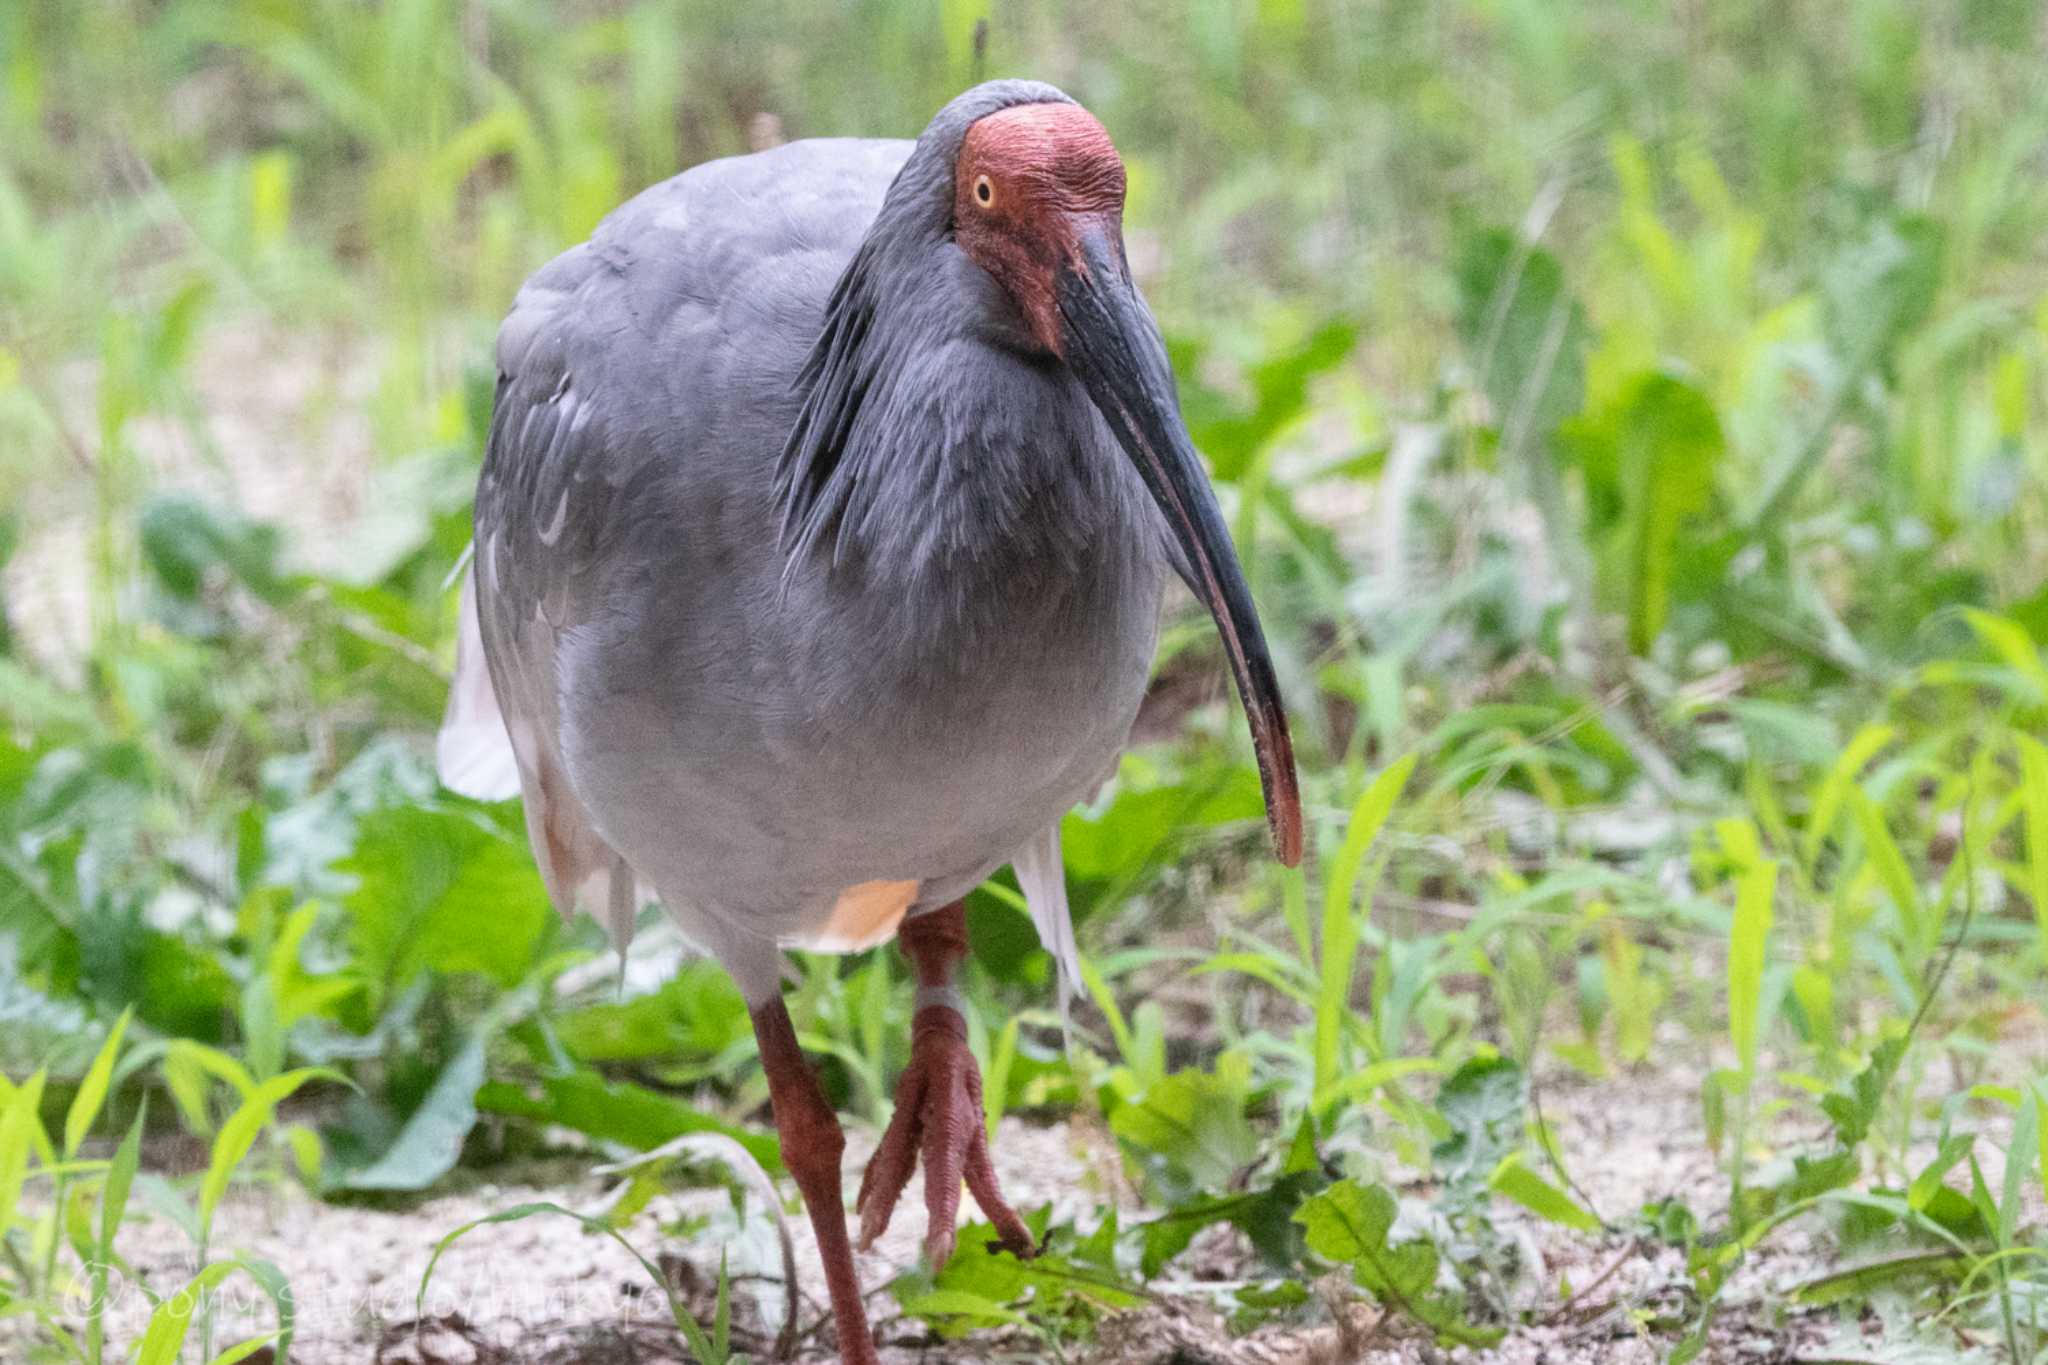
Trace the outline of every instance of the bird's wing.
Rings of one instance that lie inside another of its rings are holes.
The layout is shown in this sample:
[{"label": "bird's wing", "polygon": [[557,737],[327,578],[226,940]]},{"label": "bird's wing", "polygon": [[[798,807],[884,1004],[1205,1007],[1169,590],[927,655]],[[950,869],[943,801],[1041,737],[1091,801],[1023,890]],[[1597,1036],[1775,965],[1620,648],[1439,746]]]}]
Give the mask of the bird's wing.
[{"label": "bird's wing", "polygon": [[1042,945],[1055,959],[1058,981],[1057,996],[1064,1016],[1068,1001],[1080,993],[1082,977],[1067,895],[1058,822],[1054,823],[1012,858],[1012,864]]},{"label": "bird's wing", "polygon": [[[588,720],[624,705],[609,675],[579,673],[576,666],[631,605],[678,592],[708,591],[718,612],[732,612],[696,571],[752,531],[744,491],[758,482],[764,492],[761,532],[773,541],[764,501],[767,482],[744,467],[771,459],[796,408],[789,384],[811,342],[817,306],[908,150],[908,143],[815,141],[702,165],[647,190],[613,212],[588,241],[562,254],[528,280],[497,335],[498,385],[475,508],[474,631],[525,800],[531,845],[554,902],[565,914],[586,909],[623,942],[642,899],[635,870],[605,832],[618,833],[621,799],[590,752]],[[480,679],[460,668],[445,741],[450,779],[504,775],[502,754],[490,758],[489,725],[457,731],[483,715]]]},{"label": "bird's wing", "polygon": [[[595,574],[620,489],[607,466],[604,434],[570,380],[563,331],[547,324],[576,298],[574,284],[594,271],[595,262],[563,258],[530,285],[499,335],[501,374],[477,500],[477,541],[458,653],[482,657],[476,666],[459,657],[456,685],[443,735],[444,780],[476,774],[482,791],[503,792],[503,757],[490,749],[493,719],[511,750],[532,847],[551,899],[564,916],[583,910],[604,924],[616,947],[625,948],[643,897],[634,871],[600,834],[572,784],[562,748],[562,721],[557,686],[561,634],[587,616],[597,596]],[[488,678],[496,715],[487,717],[479,695],[478,665]]]}]

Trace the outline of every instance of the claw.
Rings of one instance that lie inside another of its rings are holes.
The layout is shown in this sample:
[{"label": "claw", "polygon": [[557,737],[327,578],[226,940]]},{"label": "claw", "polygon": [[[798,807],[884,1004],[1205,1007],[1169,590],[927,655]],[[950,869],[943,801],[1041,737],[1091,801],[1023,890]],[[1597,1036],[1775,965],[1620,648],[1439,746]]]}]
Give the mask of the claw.
[{"label": "claw", "polygon": [[987,1138],[981,1077],[966,1040],[964,1020],[949,1006],[929,1006],[917,1014],[911,1062],[896,1087],[896,1111],[865,1171],[855,1207],[861,1218],[860,1247],[869,1250],[887,1227],[919,1157],[923,1160],[928,1221],[925,1251],[930,1267],[936,1272],[948,1261],[956,1246],[956,1225],[962,1182],[994,1226],[1001,1244],[1021,1257],[1036,1253],[1032,1234],[1000,1193]]}]

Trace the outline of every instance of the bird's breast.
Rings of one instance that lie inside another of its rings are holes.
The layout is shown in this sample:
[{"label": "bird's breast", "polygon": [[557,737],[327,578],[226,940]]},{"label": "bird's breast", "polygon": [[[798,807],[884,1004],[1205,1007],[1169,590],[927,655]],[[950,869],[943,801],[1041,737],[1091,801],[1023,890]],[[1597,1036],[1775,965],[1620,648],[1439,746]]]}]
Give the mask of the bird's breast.
[{"label": "bird's breast", "polygon": [[635,629],[568,641],[569,749],[579,790],[608,838],[667,895],[792,920],[778,936],[820,935],[855,944],[887,936],[904,912],[940,889],[970,886],[1094,790],[1115,762],[1141,699],[1156,643],[1163,564],[1129,535],[1097,552],[1021,568],[1005,588],[913,587],[847,573],[789,584],[760,581],[731,598],[709,600],[676,590],[649,597]]}]

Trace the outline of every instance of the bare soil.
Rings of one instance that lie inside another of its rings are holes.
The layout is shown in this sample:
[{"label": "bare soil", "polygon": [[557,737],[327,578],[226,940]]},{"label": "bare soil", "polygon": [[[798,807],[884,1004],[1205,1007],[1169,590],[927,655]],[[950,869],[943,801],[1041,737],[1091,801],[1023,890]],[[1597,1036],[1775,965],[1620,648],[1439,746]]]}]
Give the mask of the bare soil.
[{"label": "bare soil", "polygon": [[[223,1209],[214,1254],[239,1251],[274,1262],[291,1281],[299,1317],[291,1357],[311,1365],[497,1365],[501,1362],[667,1363],[689,1359],[646,1272],[623,1247],[556,1216],[480,1227],[455,1244],[440,1262],[425,1300],[417,1300],[422,1273],[440,1238],[471,1220],[532,1200],[595,1211],[618,1180],[593,1173],[596,1158],[525,1165],[515,1178],[390,1207],[326,1205],[287,1185],[235,1193]],[[1529,1263],[1516,1293],[1527,1318],[1493,1351],[1443,1350],[1331,1285],[1315,1286],[1325,1305],[1313,1326],[1270,1327],[1234,1340],[1211,1305],[1213,1287],[1251,1272],[1249,1252],[1230,1231],[1206,1236],[1170,1268],[1156,1305],[1107,1320],[1091,1343],[1067,1347],[1065,1359],[1097,1365],[1337,1365],[1345,1360],[1430,1365],[1453,1360],[1519,1365],[1647,1365],[1664,1360],[1674,1339],[1645,1329],[1688,1316],[1694,1300],[1680,1253],[1621,1233],[1584,1236],[1524,1215],[1500,1200],[1496,1214]],[[1560,1080],[1545,1088],[1544,1106],[1578,1190],[1602,1216],[1621,1224],[1648,1201],[1675,1196],[1703,1213],[1726,1206],[1726,1177],[1699,1144],[1698,1077],[1676,1071],[1599,1084]],[[738,1286],[737,1333],[757,1363],[771,1357],[782,1281],[773,1217],[755,1200],[738,1216],[723,1190],[660,1196],[627,1230],[708,1323],[719,1257],[728,1257]],[[1704,1360],[1729,1362],[1866,1359],[1856,1344],[1885,1334],[1877,1319],[1840,1321],[1834,1310],[1786,1310],[1786,1291],[1828,1269],[1825,1237],[1792,1224],[1768,1241],[1735,1277]],[[1097,1209],[1129,1200],[1107,1140],[1078,1125],[1034,1126],[1006,1118],[995,1149],[1007,1191],[1020,1208],[1052,1203],[1056,1219],[1097,1217]],[[913,1184],[887,1237],[860,1265],[887,1363],[1056,1359],[1041,1342],[1018,1332],[943,1343],[897,1313],[887,1283],[915,1265],[924,1222],[920,1186]],[[791,1212],[800,1287],[798,1361],[808,1365],[835,1360],[808,1223]],[[134,1266],[158,1287],[179,1283],[192,1269],[192,1247],[176,1226],[160,1218],[131,1227],[123,1245]],[[270,1330],[275,1311],[257,1288],[230,1283],[218,1305],[217,1344]],[[114,1340],[134,1340],[148,1307],[135,1295],[116,1304]],[[853,1190],[873,1135],[853,1133],[846,1184]]]}]

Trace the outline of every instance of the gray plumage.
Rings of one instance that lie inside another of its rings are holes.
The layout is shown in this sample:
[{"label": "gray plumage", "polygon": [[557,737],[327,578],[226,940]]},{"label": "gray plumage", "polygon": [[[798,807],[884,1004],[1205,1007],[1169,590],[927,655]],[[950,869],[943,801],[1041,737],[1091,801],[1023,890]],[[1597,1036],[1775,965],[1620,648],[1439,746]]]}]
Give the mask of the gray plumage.
[{"label": "gray plumage", "polygon": [[869,883],[916,883],[909,913],[944,905],[1014,858],[1044,939],[1070,971],[1073,953],[1058,862],[1057,821],[1110,772],[1136,713],[1155,646],[1161,587],[1177,555],[1144,483],[1071,370],[1030,343],[1003,289],[951,240],[952,160],[970,123],[1008,105],[1066,99],[1048,86],[1008,81],[975,88],[946,108],[917,142],[816,140],[698,166],[639,195],[527,283],[498,335],[498,392],[478,498],[458,674],[440,750],[445,781],[483,797],[524,792],[532,845],[557,906],[591,909],[622,937],[645,893],[657,895],[687,935],[719,958],[754,1002],[777,990],[784,945],[864,946],[827,935],[846,892]]}]

